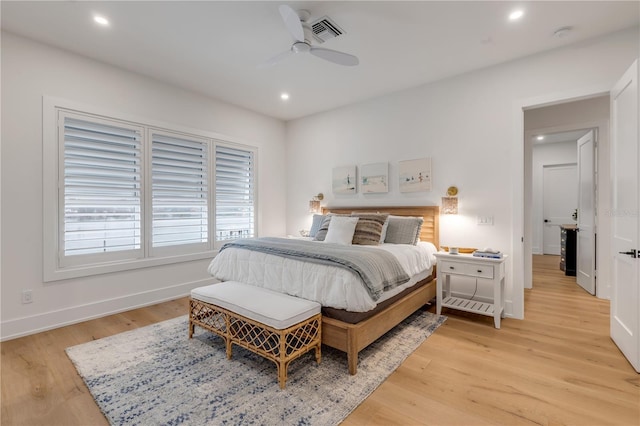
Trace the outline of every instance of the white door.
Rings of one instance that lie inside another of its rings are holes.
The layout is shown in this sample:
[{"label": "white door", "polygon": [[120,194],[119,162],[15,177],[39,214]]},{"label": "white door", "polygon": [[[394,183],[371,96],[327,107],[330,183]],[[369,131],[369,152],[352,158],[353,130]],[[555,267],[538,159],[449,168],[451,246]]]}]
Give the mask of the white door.
[{"label": "white door", "polygon": [[576,164],[566,164],[562,165],[544,165],[543,170],[543,254],[560,255],[561,239],[560,225],[567,224],[574,224],[572,215],[577,206],[577,168]]},{"label": "white door", "polygon": [[640,260],[638,259],[640,220],[639,213],[640,185],[638,171],[640,164],[638,144],[639,139],[638,112],[638,65],[637,60],[611,91],[611,109],[612,137],[611,141],[612,225],[612,286],[610,310],[610,333],[613,340],[636,370],[640,372],[640,319],[639,308],[640,302],[639,279]]},{"label": "white door", "polygon": [[596,218],[595,181],[595,149],[594,130],[577,140],[578,174],[578,230],[576,240],[577,251],[576,264],[576,279],[578,284],[591,294],[595,296],[595,243],[596,235],[595,222]]}]

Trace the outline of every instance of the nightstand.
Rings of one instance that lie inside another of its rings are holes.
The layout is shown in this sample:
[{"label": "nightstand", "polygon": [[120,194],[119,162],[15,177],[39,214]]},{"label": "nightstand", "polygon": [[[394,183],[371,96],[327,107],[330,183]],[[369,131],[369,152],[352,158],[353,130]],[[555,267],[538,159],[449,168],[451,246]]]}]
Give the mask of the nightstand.
[{"label": "nightstand", "polygon": [[[504,301],[505,265],[506,255],[499,259],[477,257],[467,254],[454,255],[440,252],[435,254],[437,261],[437,315],[441,314],[442,307],[446,307],[493,317],[495,328],[499,329],[501,319],[504,315]],[[451,295],[450,282],[452,276],[464,276],[478,279],[479,286],[482,282],[493,285],[493,303],[481,302]]]}]

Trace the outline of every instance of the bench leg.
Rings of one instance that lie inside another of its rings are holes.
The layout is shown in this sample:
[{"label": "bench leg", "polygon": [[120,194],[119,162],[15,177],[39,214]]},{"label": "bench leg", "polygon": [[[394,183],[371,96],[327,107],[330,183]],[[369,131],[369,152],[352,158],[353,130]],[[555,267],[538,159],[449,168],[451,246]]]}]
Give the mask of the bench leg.
[{"label": "bench leg", "polygon": [[191,339],[193,336],[195,328],[195,325],[190,319],[189,324],[189,333],[188,337]]},{"label": "bench leg", "polygon": [[277,364],[278,378],[280,389],[285,389],[287,377],[287,366],[285,362],[280,361],[280,362],[275,363]]},{"label": "bench leg", "polygon": [[320,364],[321,362],[321,343],[317,343],[319,344],[315,347],[315,357],[317,364]]},{"label": "bench leg", "polygon": [[231,359],[232,357],[232,341],[231,339],[227,337],[228,338],[223,338],[225,339],[226,349],[226,353],[227,359]]}]

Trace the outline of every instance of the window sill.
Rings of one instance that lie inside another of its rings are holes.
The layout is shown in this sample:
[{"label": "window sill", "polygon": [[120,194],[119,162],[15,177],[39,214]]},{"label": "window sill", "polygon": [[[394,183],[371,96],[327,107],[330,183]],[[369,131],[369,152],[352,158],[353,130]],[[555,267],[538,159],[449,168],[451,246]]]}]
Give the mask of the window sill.
[{"label": "window sill", "polygon": [[153,258],[129,260],[78,266],[60,268],[50,271],[45,270],[43,280],[45,282],[52,282],[70,279],[106,274],[116,272],[159,266],[205,259],[211,259],[217,255],[218,249],[210,251],[180,255],[169,256]]}]

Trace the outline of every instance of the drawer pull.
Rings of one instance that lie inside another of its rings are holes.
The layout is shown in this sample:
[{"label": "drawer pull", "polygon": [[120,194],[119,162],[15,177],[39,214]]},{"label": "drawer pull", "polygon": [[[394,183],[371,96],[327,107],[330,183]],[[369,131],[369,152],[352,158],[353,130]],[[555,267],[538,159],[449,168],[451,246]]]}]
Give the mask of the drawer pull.
[{"label": "drawer pull", "polygon": [[477,271],[478,273],[482,273],[483,271],[479,269]]},{"label": "drawer pull", "polygon": [[455,268],[453,266],[449,266],[449,269],[454,270]]}]

